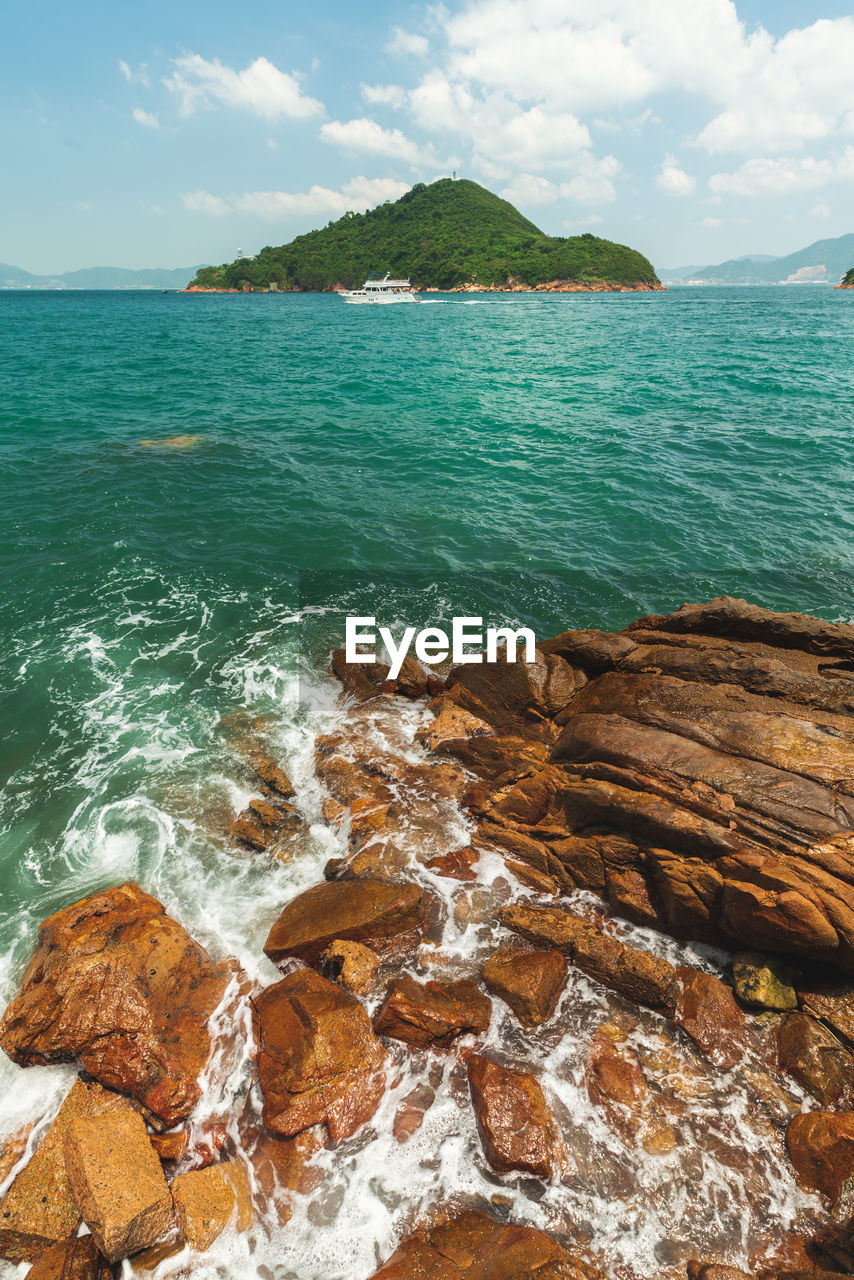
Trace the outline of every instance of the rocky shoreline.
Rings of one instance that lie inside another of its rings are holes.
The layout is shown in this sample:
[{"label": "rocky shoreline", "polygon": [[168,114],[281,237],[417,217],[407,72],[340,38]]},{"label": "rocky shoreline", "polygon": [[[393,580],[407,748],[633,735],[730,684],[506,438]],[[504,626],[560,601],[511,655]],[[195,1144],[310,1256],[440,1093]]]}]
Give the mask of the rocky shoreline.
[{"label": "rocky shoreline", "polygon": [[[533,286],[510,280],[506,285],[482,285],[472,283],[454,286],[446,291],[432,286],[415,290],[419,293],[449,292],[454,293],[515,293],[636,292],[667,291],[667,286],[660,283],[638,282],[630,284],[623,284],[604,281],[582,282],[567,280],[554,280]],[[337,293],[345,287],[339,284],[320,291],[295,289],[291,290],[253,287],[248,284],[241,289],[233,288],[220,288],[191,285],[177,292],[184,293],[226,293],[313,292]]]},{"label": "rocky shoreline", "polygon": [[[325,790],[324,821],[347,836],[347,855],[327,862],[323,879],[283,904],[263,949],[282,977],[262,988],[228,959],[216,961],[140,886],[128,883],[92,895],[44,920],[19,991],[0,1020],[0,1046],[23,1069],[70,1061],[81,1070],[50,1126],[15,1132],[0,1150],[0,1254],[35,1279],[103,1280],[125,1258],[134,1271],[192,1275],[219,1239],[288,1230],[322,1198],[339,1165],[415,1151],[424,1186],[404,1189],[394,1209],[395,1244],[379,1255],[372,1280],[670,1280],[829,1280],[854,1273],[854,626],[771,612],[726,597],[635,622],[622,632],[570,631],[538,645],[537,663],[463,666],[438,678],[408,658],[397,681],[333,654],[332,669],[345,690],[342,728],[316,741],[316,773]],[[296,859],[308,833],[287,773],[257,743],[248,753],[257,793],[229,830],[236,857]],[[463,1131],[478,1190],[437,1195],[443,1146]],[[631,1225],[658,1224],[645,1265],[611,1247]],[[206,1108],[226,1074],[242,1083],[228,1103]],[[608,1205],[613,1222],[592,1219],[589,1205]]]}]

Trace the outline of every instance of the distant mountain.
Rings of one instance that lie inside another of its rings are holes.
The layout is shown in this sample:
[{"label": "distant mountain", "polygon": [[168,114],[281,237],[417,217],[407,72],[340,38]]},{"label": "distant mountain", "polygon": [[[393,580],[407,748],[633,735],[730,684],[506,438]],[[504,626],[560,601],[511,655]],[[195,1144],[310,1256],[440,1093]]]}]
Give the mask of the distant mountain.
[{"label": "distant mountain", "polygon": [[703,269],[702,264],[693,264],[670,268],[658,268],[658,275],[663,284],[674,284],[683,283],[684,279],[693,275]]},{"label": "distant mountain", "polygon": [[92,267],[64,273],[54,276],[43,276],[34,274],[12,265],[0,263],[0,289],[67,290],[175,289],[183,288],[188,276],[202,268],[198,267],[171,269],[143,269],[137,270],[113,267]]},{"label": "distant mountain", "polygon": [[804,249],[783,257],[770,258],[766,255],[757,255],[728,261],[718,265],[687,270],[681,282],[715,285],[802,283],[838,283],[854,259],[854,232],[840,237],[818,241]]}]

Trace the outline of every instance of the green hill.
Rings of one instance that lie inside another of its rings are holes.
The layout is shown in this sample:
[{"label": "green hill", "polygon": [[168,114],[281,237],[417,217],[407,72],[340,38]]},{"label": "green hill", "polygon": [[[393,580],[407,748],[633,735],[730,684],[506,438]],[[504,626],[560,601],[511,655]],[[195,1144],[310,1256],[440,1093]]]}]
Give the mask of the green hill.
[{"label": "green hill", "polygon": [[693,270],[686,280],[707,284],[765,284],[815,282],[837,284],[854,256],[854,232],[839,237],[820,240],[803,249],[783,257],[747,257]]},{"label": "green hill", "polygon": [[364,214],[352,213],[279,247],[265,247],[256,257],[200,270],[192,285],[203,288],[268,288],[272,281],[281,289],[324,290],[339,284],[347,287],[360,286],[368,273],[385,271],[410,277],[417,287],[446,289],[474,280],[483,285],[505,285],[510,277],[531,286],[558,279],[587,284],[658,285],[652,264],[637,251],[588,234],[566,238],[549,237],[509,203],[472,181],[443,179],[429,185],[418,184],[394,203],[388,202]]},{"label": "green hill", "polygon": [[847,271],[842,280],[840,287],[854,289],[854,267],[853,267]]}]

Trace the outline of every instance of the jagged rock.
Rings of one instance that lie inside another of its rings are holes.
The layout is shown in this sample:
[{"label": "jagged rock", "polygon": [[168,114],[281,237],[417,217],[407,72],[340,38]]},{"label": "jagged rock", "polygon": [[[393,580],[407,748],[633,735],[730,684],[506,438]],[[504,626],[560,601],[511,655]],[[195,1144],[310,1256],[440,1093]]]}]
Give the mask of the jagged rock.
[{"label": "jagged rock", "polygon": [[325,975],[356,995],[368,994],[375,986],[380,963],[380,959],[372,949],[358,942],[337,939],[321,955]]},{"label": "jagged rock", "polygon": [[291,800],[295,794],[295,789],[289,777],[273,759],[262,754],[256,750],[251,753],[252,764],[258,778],[266,788],[285,800]]},{"label": "jagged rock", "polygon": [[442,696],[429,706],[435,715],[433,721],[416,733],[416,739],[431,750],[435,750],[442,743],[475,737],[494,736],[494,730],[486,721],[469,712],[448,697]]},{"label": "jagged rock", "polygon": [[547,654],[557,654],[574,666],[592,674],[599,674],[620,664],[639,647],[626,635],[608,633],[600,630],[589,629],[565,632],[540,644],[540,649]]},{"label": "jagged rock", "polygon": [[260,993],[253,1003],[259,1026],[258,1080],[264,1098],[263,1115],[265,1126],[277,1133],[290,1137],[314,1125],[325,1123],[333,1143],[350,1136],[375,1113],[385,1089],[384,1063],[387,1054],[373,1033],[367,1013],[352,995],[312,970],[300,969]]},{"label": "jagged rock", "polygon": [[320,883],[300,894],[287,905],[272,928],[264,947],[265,954],[275,963],[289,957],[296,957],[310,964],[316,963],[327,946],[339,940],[364,942],[382,953],[395,938],[421,930],[427,917],[427,903],[422,889],[414,883],[399,884],[366,878],[354,880]]},{"label": "jagged rock", "polygon": [[26,1280],[112,1280],[113,1268],[102,1255],[93,1236],[86,1235],[81,1237],[57,1243],[46,1250],[27,1273]]},{"label": "jagged rock", "polygon": [[558,1163],[556,1128],[552,1115],[536,1077],[527,1072],[508,1068],[483,1055],[472,1053],[467,1062],[468,1075],[482,1141],[487,1160],[498,1173],[517,1171],[527,1172],[544,1179],[551,1179]]},{"label": "jagged rock", "polygon": [[383,690],[383,685],[387,682],[390,669],[388,665],[379,662],[367,663],[351,663],[346,661],[345,650],[341,648],[334,651],[331,657],[330,666],[331,670],[341,683],[346,691],[358,702],[366,701],[379,695]]},{"label": "jagged rock", "polygon": [[398,1143],[404,1143],[421,1127],[426,1113],[435,1101],[435,1091],[428,1084],[421,1084],[404,1097],[396,1110],[393,1126],[393,1135]]},{"label": "jagged rock", "polygon": [[73,1121],[65,1134],[64,1146],[66,1165],[76,1203],[100,1250],[111,1263],[150,1247],[163,1239],[174,1226],[173,1202],[160,1162],[152,1146],[142,1117],[134,1112],[113,1111],[99,1115],[82,1117]]},{"label": "jagged rock", "polygon": [[847,1179],[854,1175],[854,1112],[842,1112],[814,1111],[796,1116],[789,1124],[786,1134],[786,1144],[798,1183],[807,1190],[818,1191],[835,1201]]},{"label": "jagged rock", "polygon": [[210,1053],[209,1019],[223,996],[235,969],[232,962],[214,964],[204,949],[156,901],[132,882],[89,897],[47,918],[40,927],[38,945],[17,997],[11,1002],[0,1023],[0,1046],[21,1066],[77,1060],[86,1071],[102,1083],[134,1096],[169,1127],[188,1116],[200,1095],[199,1077]]},{"label": "jagged rock", "polygon": [[777,1028],[777,1041],[780,1066],[785,1072],[799,1083],[825,1108],[854,1106],[854,1056],[829,1031],[813,1018],[801,1013],[790,1013]]},{"label": "jagged rock", "polygon": [[379,1034],[398,1039],[416,1047],[447,1048],[458,1036],[469,1033],[479,1034],[488,1030],[491,1014],[491,1003],[471,980],[419,983],[408,975],[390,982],[382,1005],[374,1020],[374,1030]]},{"label": "jagged rock", "polygon": [[550,1237],[537,1229],[499,1221],[482,1210],[468,1209],[437,1225],[422,1228],[402,1241],[390,1259],[374,1275],[370,1280],[605,1280],[596,1269],[571,1256]]},{"label": "jagged rock", "polygon": [[64,1145],[67,1132],[74,1120],[87,1116],[103,1116],[114,1111],[133,1115],[133,1107],[128,1099],[103,1088],[95,1082],[78,1080],[66,1096],[52,1125],[29,1161],[18,1174],[0,1203],[0,1256],[16,1262],[35,1260],[56,1242],[66,1241],[77,1228],[80,1218],[65,1161]]},{"label": "jagged rock", "polygon": [[482,967],[481,975],[487,988],[506,1002],[511,1008],[524,1027],[537,1026],[551,1017],[567,979],[567,963],[557,951],[532,950],[504,947],[493,953]]},{"label": "jagged rock", "polygon": [[250,1198],[245,1165],[232,1161],[180,1174],[173,1181],[171,1188],[178,1223],[183,1236],[193,1250],[206,1252],[233,1218],[238,1231],[248,1228],[250,1218]]},{"label": "jagged rock", "polygon": [[326,1126],[317,1125],[289,1138],[263,1130],[243,1139],[244,1150],[253,1170],[253,1198],[261,1216],[274,1214],[281,1226],[291,1218],[290,1201],[281,1192],[291,1190],[308,1196],[319,1184],[322,1174],[310,1164],[313,1156],[327,1147]]},{"label": "jagged rock", "polygon": [[678,989],[674,1018],[678,1025],[682,1027],[706,1057],[719,1066],[729,1070],[744,1056],[746,1037],[746,1018],[736,1003],[730,988],[712,975],[692,968],[681,967],[676,970]]},{"label": "jagged rock", "polygon": [[798,1004],[797,992],[791,982],[791,969],[778,959],[758,952],[740,952],[733,956],[733,975],[736,993],[742,1002],[757,1007],[781,1011],[796,1009]]},{"label": "jagged rock", "polygon": [[603,933],[594,926],[555,907],[510,906],[497,913],[501,923],[533,942],[552,946],[567,956],[571,963],[613,990],[637,1002],[672,1014],[676,998],[676,969],[666,961],[626,945]]},{"label": "jagged rock", "polygon": [[150,1134],[152,1145],[161,1160],[175,1162],[191,1156],[194,1167],[206,1167],[216,1160],[229,1139],[229,1121],[207,1121],[202,1124],[163,1134]]},{"label": "jagged rock", "polygon": [[443,855],[439,855],[426,862],[425,866],[439,875],[463,881],[473,881],[477,879],[477,873],[472,869],[479,859],[479,852],[469,846]]},{"label": "jagged rock", "polygon": [[751,604],[742,599],[722,596],[706,603],[685,604],[669,615],[653,615],[642,618],[627,627],[625,632],[630,638],[637,639],[637,632],[654,631],[678,634],[685,633],[739,638],[822,655],[835,655],[849,659],[854,657],[854,625],[836,624],[798,613],[776,613]]},{"label": "jagged rock", "polygon": [[688,1280],[757,1280],[753,1274],[728,1265],[691,1260],[687,1264],[687,1270]]},{"label": "jagged rock", "polygon": [[677,1140],[673,1128],[662,1118],[652,1097],[637,1057],[629,1047],[616,1044],[605,1029],[600,1029],[593,1038],[585,1072],[588,1096],[595,1106],[601,1108],[609,1127],[631,1146],[638,1140],[649,1154],[669,1154]]},{"label": "jagged rock", "polygon": [[501,658],[497,663],[465,665],[452,669],[446,680],[446,697],[488,724],[500,735],[513,735],[550,742],[557,736],[551,720],[567,705],[575,692],[586,682],[586,676],[556,654],[545,654],[537,649],[535,662],[529,663],[520,660],[512,664]]},{"label": "jagged rock", "polygon": [[801,1009],[826,1023],[845,1042],[854,1050],[854,982],[840,978],[823,976],[812,981],[805,980],[798,984],[798,995]]}]

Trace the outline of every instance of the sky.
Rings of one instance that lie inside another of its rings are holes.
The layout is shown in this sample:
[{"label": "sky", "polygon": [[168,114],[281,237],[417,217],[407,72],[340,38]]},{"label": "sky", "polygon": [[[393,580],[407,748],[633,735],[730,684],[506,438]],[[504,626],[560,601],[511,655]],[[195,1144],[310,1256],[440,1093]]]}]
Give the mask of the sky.
[{"label": "sky", "polygon": [[45,275],[87,266],[178,267],[226,261],[323,225],[350,209],[364,209],[454,171],[501,194],[550,235],[593,233],[639,248],[658,268],[711,263],[750,253],[786,254],[822,238],[854,231],[854,22],[850,2],[774,0],[448,0],[444,3],[339,2],[148,0],[145,6],[87,0],[32,0],[5,10],[0,63],[0,261]]}]

